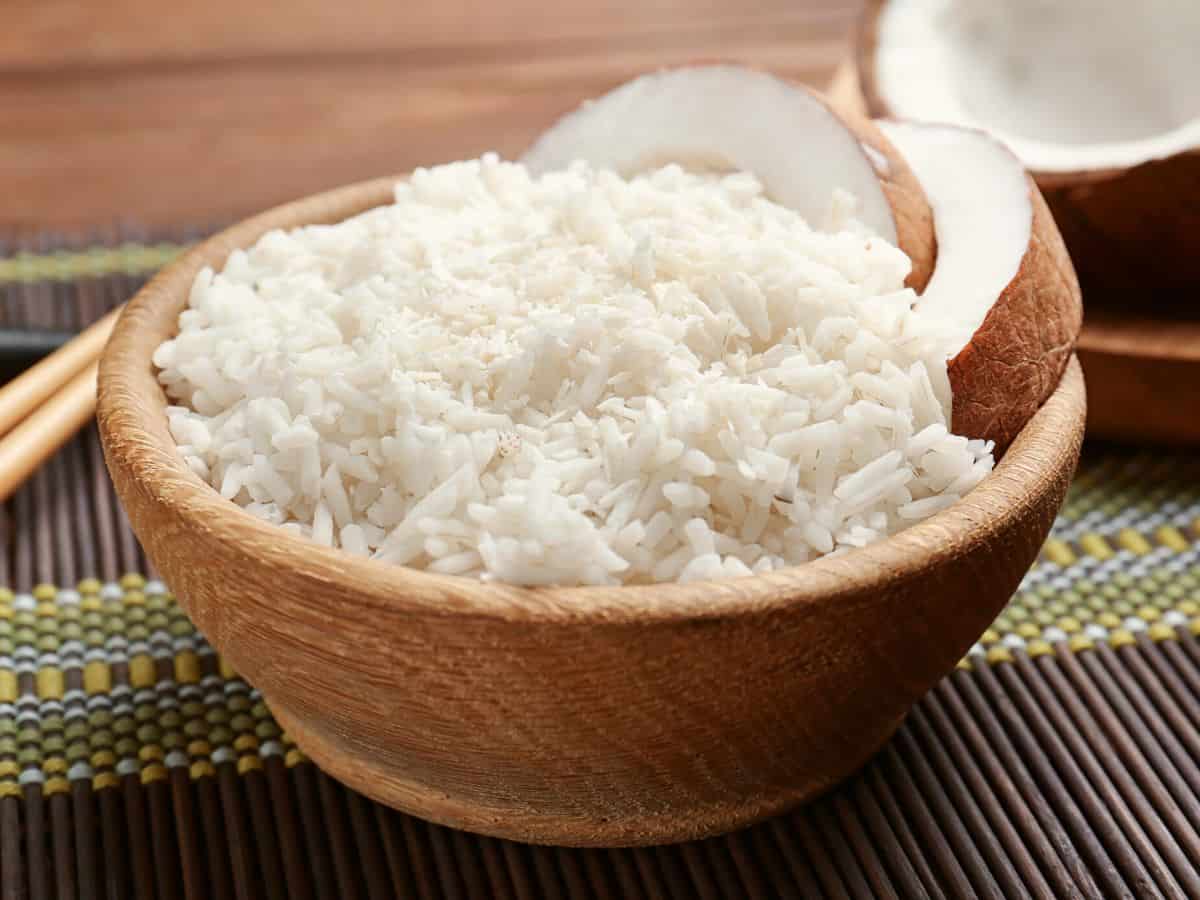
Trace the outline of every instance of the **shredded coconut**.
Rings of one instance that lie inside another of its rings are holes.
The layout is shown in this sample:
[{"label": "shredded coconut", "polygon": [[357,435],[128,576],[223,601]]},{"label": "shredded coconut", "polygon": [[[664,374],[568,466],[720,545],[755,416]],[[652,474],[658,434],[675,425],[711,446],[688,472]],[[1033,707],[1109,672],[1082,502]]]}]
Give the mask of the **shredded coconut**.
[{"label": "shredded coconut", "polygon": [[252,514],[320,543],[431,571],[523,584],[609,584],[730,577],[792,565],[882,538],[953,503],[992,470],[991,445],[947,432],[945,350],[939,329],[913,312],[906,256],[855,222],[851,198],[835,192],[822,231],[768,199],[752,174],[695,174],[671,165],[628,179],[580,164],[535,178],[519,165],[489,157],[417,171],[395,190],[395,202],[335,225],[272,232],[229,258],[222,273],[200,272],[175,336],[156,351],[172,434],[192,471]]}]

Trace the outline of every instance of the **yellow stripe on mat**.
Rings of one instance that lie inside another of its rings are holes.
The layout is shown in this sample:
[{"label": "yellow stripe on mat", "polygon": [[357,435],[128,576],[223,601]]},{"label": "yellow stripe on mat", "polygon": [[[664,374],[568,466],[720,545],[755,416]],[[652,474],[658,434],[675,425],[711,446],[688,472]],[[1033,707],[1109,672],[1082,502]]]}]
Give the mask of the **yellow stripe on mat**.
[{"label": "yellow stripe on mat", "polygon": [[98,247],[83,251],[58,251],[42,254],[22,252],[10,257],[0,259],[0,285],[7,283],[29,283],[43,281],[69,281],[87,277],[95,277],[119,273],[142,275],[152,273],[165,265],[187,249],[188,245],[169,243],[145,244],[127,243],[116,247]]}]

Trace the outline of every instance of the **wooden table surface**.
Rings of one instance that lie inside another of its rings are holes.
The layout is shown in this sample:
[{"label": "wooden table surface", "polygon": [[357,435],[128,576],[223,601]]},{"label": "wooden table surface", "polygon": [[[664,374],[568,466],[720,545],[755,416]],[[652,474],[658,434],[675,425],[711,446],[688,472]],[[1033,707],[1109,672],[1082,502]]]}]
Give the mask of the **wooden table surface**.
[{"label": "wooden table surface", "polygon": [[72,0],[4,0],[0,25],[0,226],[62,227],[127,219],[154,224],[198,222],[254,210],[322,188],[494,150],[516,155],[539,129],[579,102],[642,70],[700,59],[726,58],[762,65],[812,83],[824,83],[840,55],[859,0],[266,0],[163,4],[160,0],[114,0],[85,4]]}]

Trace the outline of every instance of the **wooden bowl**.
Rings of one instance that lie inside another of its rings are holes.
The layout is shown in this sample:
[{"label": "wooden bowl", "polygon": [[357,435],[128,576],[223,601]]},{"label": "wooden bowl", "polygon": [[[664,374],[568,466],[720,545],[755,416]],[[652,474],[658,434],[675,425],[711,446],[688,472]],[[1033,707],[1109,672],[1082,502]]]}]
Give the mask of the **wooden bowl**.
[{"label": "wooden bowl", "polygon": [[1088,435],[1139,443],[1200,444],[1200,393],[1195,389],[1200,382],[1200,321],[1156,316],[1151,308],[1131,311],[1114,305],[1094,304],[1088,308],[1077,351],[1095,401],[1088,423]]},{"label": "wooden bowl", "polygon": [[1085,419],[1084,385],[1077,362],[990,476],[961,502],[890,539],[850,553],[762,576],[688,585],[530,589],[437,575],[351,556],[291,536],[241,510],[189,471],[174,448],[150,356],[174,331],[195,274],[274,228],[333,222],[390,201],[393,178],[344,188],[279,208],[218,234],[173,264],[134,297],[116,327],[100,368],[99,420],[108,466],[137,535],[190,616],[215,647],[258,689],[299,746],[329,773],[375,799],[435,822],[511,839],[574,845],[639,845],[709,836],[773,815],[823,791],[859,767],[890,735],[916,700],[955,664],[998,613],[1039,551],[1076,465]]}]

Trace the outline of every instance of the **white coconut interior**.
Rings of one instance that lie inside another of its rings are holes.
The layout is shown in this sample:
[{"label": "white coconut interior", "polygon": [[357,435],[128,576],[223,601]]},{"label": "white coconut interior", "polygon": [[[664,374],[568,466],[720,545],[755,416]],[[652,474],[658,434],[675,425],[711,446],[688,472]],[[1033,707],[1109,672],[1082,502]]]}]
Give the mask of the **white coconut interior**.
[{"label": "white coconut interior", "polygon": [[1006,147],[984,133],[954,127],[881,120],[877,123],[909,163],[924,190],[933,214],[939,253],[932,277],[915,305],[915,311],[945,327],[944,342],[947,358],[953,357],[969,341],[999,297],[1018,272],[1031,238],[1033,210],[1025,174],[1020,162]]},{"label": "white coconut interior", "polygon": [[1124,167],[1171,155],[1200,144],[1200,5],[1196,0],[1145,0],[1133,5],[1124,0],[889,0],[879,14],[875,62],[877,87],[894,115],[986,128],[1007,142],[1030,169],[1049,172]]},{"label": "white coconut interior", "polygon": [[808,92],[763,72],[722,65],[676,69],[640,77],[581,107],[545,132],[521,160],[536,174],[560,170],[579,159],[627,177],[674,161],[690,169],[748,171],[758,176],[771,200],[797,211],[814,227],[820,228],[830,214],[830,197],[836,187],[848,192],[860,202],[855,218],[893,245],[898,239],[892,212],[878,180],[886,171],[887,159],[863,145],[823,103]]}]

